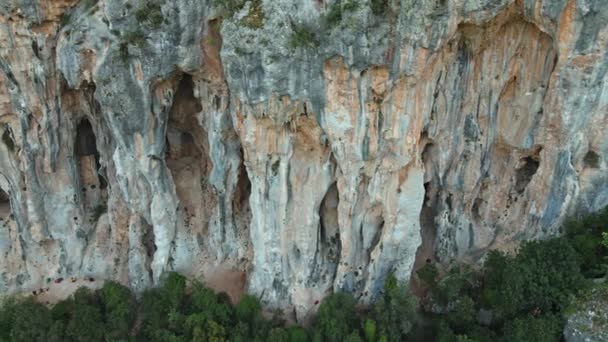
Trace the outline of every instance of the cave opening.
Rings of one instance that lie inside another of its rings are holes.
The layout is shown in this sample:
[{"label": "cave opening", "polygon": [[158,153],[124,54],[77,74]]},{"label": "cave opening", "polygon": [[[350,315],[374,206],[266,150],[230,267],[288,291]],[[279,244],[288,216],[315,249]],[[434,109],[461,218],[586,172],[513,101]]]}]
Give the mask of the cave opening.
[{"label": "cave opening", "polygon": [[[100,154],[97,148],[96,136],[93,128],[89,120],[85,118],[78,123],[76,130],[76,136],[74,146],[78,166],[80,186],[86,209],[93,209],[93,213],[100,213],[105,208],[104,204],[107,196],[107,183],[100,173],[101,166],[100,163]],[[98,217],[98,214],[93,215]]]},{"label": "cave opening", "polygon": [[520,160],[520,167],[516,168],[515,179],[516,177],[515,186],[515,191],[520,194],[522,194],[530,182],[531,182],[532,178],[539,168],[540,162],[537,157],[533,156],[526,156]]},{"label": "cave opening", "polygon": [[319,221],[320,221],[318,237],[319,241],[319,252],[327,262],[331,265],[330,270],[332,274],[328,275],[333,279],[334,276],[337,269],[337,265],[340,259],[341,251],[341,244],[340,231],[338,221],[338,208],[340,200],[339,194],[336,181],[328,189],[319,207]]},{"label": "cave opening", "polygon": [[11,211],[10,200],[10,196],[2,189],[0,189],[0,219],[5,220],[7,220],[10,215]]},{"label": "cave opening", "polygon": [[191,75],[187,74],[182,74],[177,82],[173,103],[169,112],[165,141],[165,160],[174,182],[177,196],[179,200],[178,214],[183,225],[197,231],[193,234],[206,234],[202,230],[207,228],[206,220],[210,217],[216,199],[208,181],[212,166],[209,156],[209,150],[207,133],[199,121],[198,114],[203,110],[199,99],[194,94],[195,84]]},{"label": "cave opening", "polygon": [[[233,212],[234,217],[233,220],[236,226],[238,234],[245,234],[248,236],[247,228],[251,219],[251,212],[249,204],[249,200],[251,193],[251,183],[245,166],[243,160],[244,158],[241,146],[241,163],[239,167],[239,172],[237,185],[232,202]],[[239,238],[243,238],[246,236],[242,236]]]},{"label": "cave opening", "polygon": [[594,169],[599,168],[600,162],[600,157],[595,151],[591,150],[589,150],[584,157],[583,160],[585,168],[592,168]]}]

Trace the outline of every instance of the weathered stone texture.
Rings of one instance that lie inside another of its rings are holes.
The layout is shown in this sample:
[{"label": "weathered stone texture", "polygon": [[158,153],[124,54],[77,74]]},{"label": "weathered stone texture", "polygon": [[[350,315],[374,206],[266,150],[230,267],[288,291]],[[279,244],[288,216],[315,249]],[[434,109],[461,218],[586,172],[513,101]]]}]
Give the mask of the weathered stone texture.
[{"label": "weathered stone texture", "polygon": [[[291,309],[300,320],[330,291],[348,290],[365,303],[378,294],[389,271],[405,281],[421,259],[478,261],[490,248],[513,249],[520,241],[554,235],[565,215],[596,210],[608,204],[608,9],[603,0],[393,0],[380,16],[373,13],[367,0],[343,11],[341,19],[329,23],[326,14],[333,1],[299,0],[262,0],[263,13],[252,13],[251,1],[234,14],[224,16],[207,1],[157,0],[159,13],[138,14],[148,1],[103,0],[57,1],[10,0],[0,4],[0,120],[3,124],[0,148],[1,227],[0,232],[0,291],[11,292],[40,287],[48,278],[82,276],[118,279],[139,290],[157,283],[170,269],[205,278],[219,288],[233,286],[220,281],[246,275],[247,290],[260,296],[267,305]],[[307,31],[313,39],[294,41],[294,31]]]}]

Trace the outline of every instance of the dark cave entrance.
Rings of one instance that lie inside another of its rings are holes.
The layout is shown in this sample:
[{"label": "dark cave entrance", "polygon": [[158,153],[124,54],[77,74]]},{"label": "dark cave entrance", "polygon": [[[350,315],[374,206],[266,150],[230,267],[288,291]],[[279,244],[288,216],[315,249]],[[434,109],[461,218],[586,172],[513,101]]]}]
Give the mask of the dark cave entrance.
[{"label": "dark cave entrance", "polygon": [[10,200],[10,196],[2,189],[0,189],[0,219],[5,220],[9,218],[11,211]]},{"label": "dark cave entrance", "polygon": [[540,165],[539,154],[540,150],[533,155],[524,157],[520,159],[520,165],[515,171],[515,183],[514,187],[516,192],[519,194],[523,193],[537,171]]},{"label": "dark cave entrance", "polygon": [[210,159],[208,155],[209,151],[207,134],[197,116],[202,109],[201,101],[193,95],[195,85],[191,75],[183,74],[177,86],[169,114],[165,144],[165,160],[174,182],[179,202],[178,213],[182,225],[198,231],[192,233],[205,233],[197,230],[206,228],[206,221],[211,215],[211,211],[214,206],[216,199],[210,188],[207,179],[212,167]]},{"label": "dark cave entrance", "polygon": [[93,209],[94,212],[101,212],[107,196],[107,183],[104,178],[100,176],[100,155],[97,148],[96,137],[92,126],[87,118],[81,120],[77,126],[75,142],[74,146],[77,162],[79,174],[80,188],[84,201],[85,209]]},{"label": "dark cave entrance", "polygon": [[312,274],[317,274],[321,281],[324,282],[335,278],[339,261],[341,256],[341,242],[340,231],[338,221],[338,208],[340,200],[336,181],[328,189],[320,205],[319,210],[318,252],[318,256],[322,260],[316,263],[317,265],[328,264],[327,273],[317,270]]}]

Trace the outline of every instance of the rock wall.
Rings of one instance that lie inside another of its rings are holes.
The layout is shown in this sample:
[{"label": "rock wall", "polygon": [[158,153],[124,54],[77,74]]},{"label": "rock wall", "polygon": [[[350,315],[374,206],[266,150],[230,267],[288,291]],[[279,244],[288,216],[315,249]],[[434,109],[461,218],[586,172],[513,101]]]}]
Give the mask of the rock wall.
[{"label": "rock wall", "polygon": [[231,9],[208,1],[68,0],[54,1],[14,0],[0,4],[0,175],[2,226],[0,230],[0,292],[13,292],[36,288],[57,277],[88,276],[117,279],[138,290],[154,285],[173,269],[237,294],[242,288],[259,296],[267,306],[284,308],[302,320],[328,292],[348,290],[364,303],[375,299],[389,271],[405,281],[422,260],[477,262],[490,249],[512,250],[520,241],[554,235],[565,216],[608,206],[608,9],[601,0],[346,0],[253,0]]}]

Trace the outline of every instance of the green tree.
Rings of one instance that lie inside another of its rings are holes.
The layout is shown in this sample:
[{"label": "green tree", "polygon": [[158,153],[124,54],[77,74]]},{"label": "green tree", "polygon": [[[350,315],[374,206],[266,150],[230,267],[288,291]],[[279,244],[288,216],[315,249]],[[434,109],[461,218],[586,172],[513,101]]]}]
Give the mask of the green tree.
[{"label": "green tree", "polygon": [[509,342],[514,341],[523,341],[550,342],[559,341],[562,333],[562,322],[555,315],[544,315],[539,317],[527,316],[515,319],[506,323],[503,329],[504,333],[501,341]]},{"label": "green tree", "polygon": [[315,340],[320,341],[338,341],[343,339],[348,336],[360,326],[358,316],[357,318],[355,307],[356,301],[351,295],[339,292],[333,294],[326,298],[319,308],[319,310],[314,325]]},{"label": "green tree", "polygon": [[300,327],[294,326],[288,328],[289,337],[289,341],[292,342],[304,342],[309,341],[309,339],[307,331]]},{"label": "green tree", "polygon": [[189,311],[192,314],[197,315],[196,319],[201,320],[212,320],[217,322],[222,325],[229,326],[233,323],[234,310],[228,297],[217,295],[213,290],[206,287],[199,283],[194,283],[190,297],[190,301],[191,307]]},{"label": "green tree", "polygon": [[503,269],[497,269],[495,265],[488,269],[486,278],[490,281],[486,284],[485,297],[493,308],[507,318],[512,317],[521,311],[538,310],[544,313],[548,313],[561,310],[568,304],[573,294],[583,287],[585,282],[580,270],[579,256],[565,238],[558,238],[544,241],[525,242],[519,253],[514,259],[494,260],[494,264],[501,265]]},{"label": "green tree", "polygon": [[160,332],[168,328],[168,323],[167,317],[171,308],[171,303],[164,288],[155,288],[153,289],[149,289],[143,292],[140,305],[142,317],[142,328],[140,332],[142,339],[153,340],[157,340],[165,334]]},{"label": "green tree", "polygon": [[416,272],[420,280],[421,280],[428,286],[433,289],[437,286],[437,281],[439,274],[438,270],[435,264],[427,263],[421,268]]},{"label": "green tree", "polygon": [[343,340],[346,342],[363,342],[363,340],[357,331],[353,331]]},{"label": "green tree", "polygon": [[43,305],[29,298],[19,302],[14,309],[14,319],[10,333],[10,340],[15,342],[46,341],[48,340],[47,334],[53,323],[50,311]]},{"label": "green tree", "polygon": [[54,321],[48,333],[48,341],[53,342],[62,342],[67,340],[65,332],[66,328],[66,323],[61,320],[57,320],[59,321]]},{"label": "green tree", "polygon": [[269,325],[262,315],[262,306],[258,299],[254,296],[246,294],[241,299],[235,308],[236,317],[239,323],[237,325],[237,331],[239,336],[252,338],[265,339],[266,336],[269,329]]},{"label": "green tree", "polygon": [[283,328],[274,328],[269,331],[268,340],[268,342],[289,342],[289,334],[287,330]]},{"label": "green tree", "polygon": [[454,302],[454,305],[452,309],[447,315],[447,320],[451,328],[457,331],[466,331],[475,324],[475,314],[476,314],[474,301],[468,296],[465,295],[460,298]]},{"label": "green tree", "polygon": [[104,333],[103,317],[99,308],[94,306],[84,304],[86,305],[77,305],[74,310],[73,314],[66,328],[66,335],[75,341],[85,342],[102,341],[104,336],[103,331]]},{"label": "green tree", "polygon": [[363,328],[366,340],[366,341],[371,342],[375,342],[377,339],[377,326],[376,322],[372,319],[366,319],[364,322]]},{"label": "green tree", "polygon": [[406,284],[398,281],[392,273],[388,275],[384,288],[384,292],[380,299],[374,306],[372,312],[372,316],[377,323],[380,336],[390,341],[401,341],[405,339],[406,335],[410,332],[417,320],[416,307],[416,303],[413,296],[410,294]]},{"label": "green tree", "polygon": [[114,281],[107,281],[100,291],[104,311],[105,323],[105,333],[108,338],[114,340],[127,339],[130,328],[134,321],[136,313],[135,311],[136,305],[135,301],[130,290],[124,286]]},{"label": "green tree", "polygon": [[167,298],[170,304],[172,309],[179,309],[182,303],[185,298],[186,288],[186,278],[183,276],[175,272],[170,272],[164,282],[164,288],[166,292]]},{"label": "green tree", "polygon": [[12,329],[15,316],[15,312],[17,305],[17,301],[13,298],[7,298],[2,301],[0,308],[0,341],[9,341],[10,335]]}]

